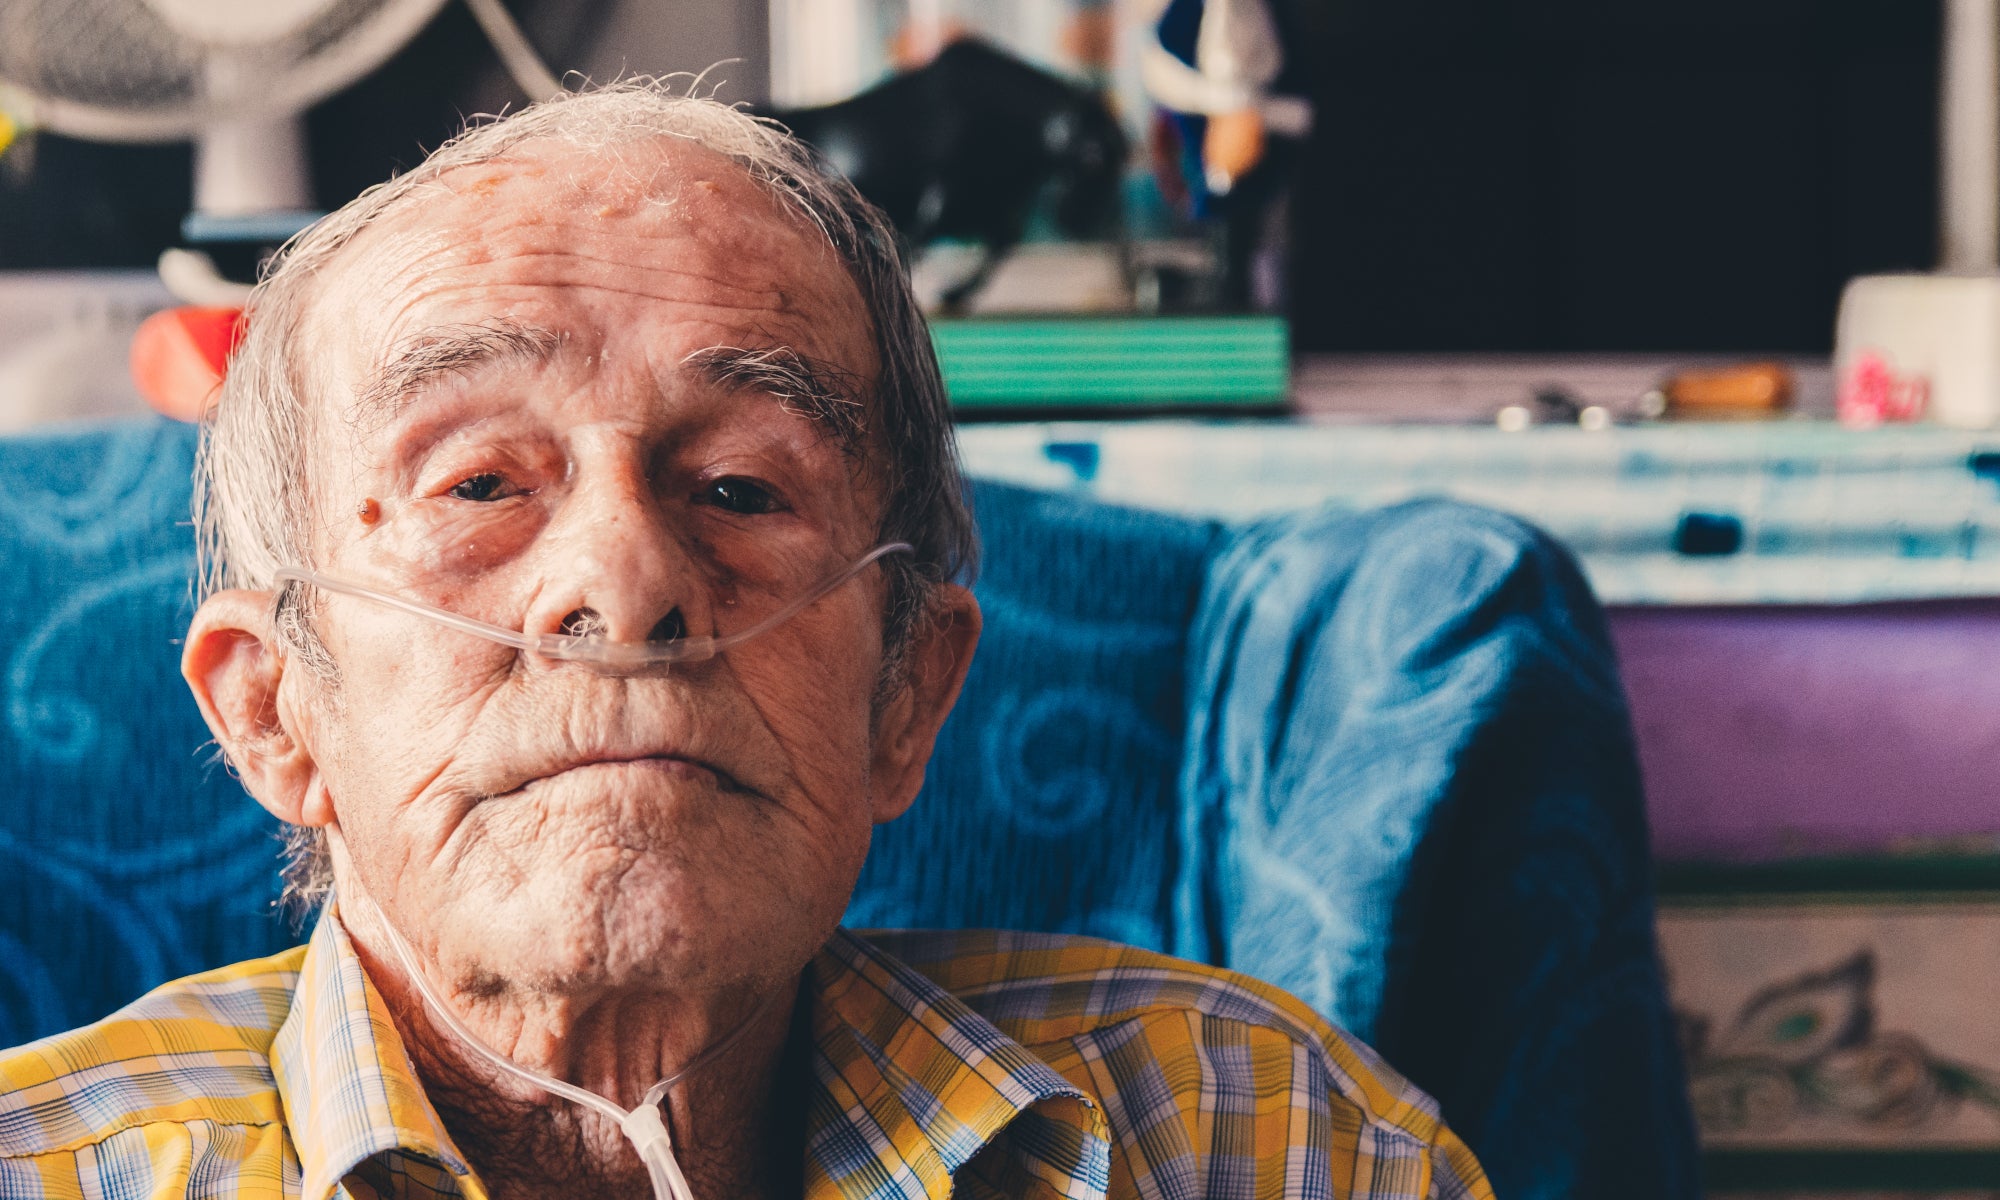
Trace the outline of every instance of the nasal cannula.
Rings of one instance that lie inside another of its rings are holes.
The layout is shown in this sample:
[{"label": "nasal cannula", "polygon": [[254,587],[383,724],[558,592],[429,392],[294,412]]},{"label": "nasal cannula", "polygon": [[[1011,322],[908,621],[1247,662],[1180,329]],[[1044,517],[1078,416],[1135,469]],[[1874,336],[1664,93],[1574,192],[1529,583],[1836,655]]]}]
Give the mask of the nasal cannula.
[{"label": "nasal cannula", "polygon": [[405,972],[433,1014],[470,1050],[503,1074],[597,1112],[614,1122],[633,1146],[646,1166],[656,1200],[693,1200],[693,1194],[673,1152],[672,1139],[659,1107],[674,1085],[701,1068],[717,1060],[745,1034],[763,1010],[769,998],[755,1006],[741,1023],[682,1067],[647,1090],[638,1106],[628,1111],[603,1096],[521,1066],[482,1042],[440,998],[419,966],[412,949],[371,897],[370,902]]},{"label": "nasal cannula", "polygon": [[[697,636],[659,642],[619,643],[596,637],[560,634],[531,635],[473,619],[438,607],[299,568],[280,568],[275,577],[280,582],[301,581],[335,593],[373,601],[521,651],[614,669],[639,668],[705,660],[781,624],[850,580],[875,561],[893,553],[914,551],[909,543],[896,542],[881,545],[776,612],[746,629],[726,636]],[[443,1001],[422,971],[409,945],[371,897],[371,905],[406,975],[436,1018],[472,1052],[501,1073],[589,1109],[613,1121],[637,1151],[648,1172],[656,1200],[694,1200],[677,1160],[660,1105],[670,1090],[687,1076],[718,1059],[746,1033],[762,1010],[761,1003],[744,1021],[677,1071],[648,1088],[638,1106],[628,1111],[605,1097],[519,1065],[481,1041]]]},{"label": "nasal cannula", "polygon": [[303,582],[337,594],[363,599],[430,620],[465,633],[546,658],[580,662],[610,669],[634,669],[708,660],[787,621],[861,573],[867,566],[893,553],[913,552],[914,546],[903,541],[880,545],[852,564],[832,574],[797,599],[747,629],[723,636],[694,635],[668,641],[616,642],[597,636],[565,634],[530,634],[474,619],[439,607],[302,568],[285,566],[274,573],[276,582]]}]

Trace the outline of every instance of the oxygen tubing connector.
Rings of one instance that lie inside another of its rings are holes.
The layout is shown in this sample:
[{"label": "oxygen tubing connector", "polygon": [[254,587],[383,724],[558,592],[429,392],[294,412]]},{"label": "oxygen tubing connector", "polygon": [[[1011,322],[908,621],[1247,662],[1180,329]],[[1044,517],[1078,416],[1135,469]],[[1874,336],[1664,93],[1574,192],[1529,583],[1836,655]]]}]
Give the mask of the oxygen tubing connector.
[{"label": "oxygen tubing connector", "polygon": [[369,902],[404,970],[434,1016],[473,1053],[504,1074],[599,1113],[615,1123],[645,1163],[656,1200],[695,1200],[673,1151],[672,1138],[660,1107],[670,1089],[700,1068],[716,1060],[741,1038],[767,1006],[769,996],[754,1006],[741,1023],[688,1062],[684,1067],[650,1087],[637,1107],[629,1111],[601,1095],[525,1068],[485,1044],[444,1004],[417,963],[413,950],[371,896]]}]

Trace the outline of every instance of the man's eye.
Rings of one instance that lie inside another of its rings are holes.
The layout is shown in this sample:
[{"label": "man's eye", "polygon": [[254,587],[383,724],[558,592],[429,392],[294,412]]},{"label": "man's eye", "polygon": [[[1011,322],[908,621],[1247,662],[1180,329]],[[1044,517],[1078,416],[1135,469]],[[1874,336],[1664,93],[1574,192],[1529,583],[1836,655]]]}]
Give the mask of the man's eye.
[{"label": "man's eye", "polygon": [[748,479],[732,477],[717,480],[708,485],[702,496],[704,501],[730,512],[742,514],[767,514],[777,511],[782,507],[776,496],[766,488]]},{"label": "man's eye", "polygon": [[507,498],[514,493],[503,476],[489,472],[471,476],[450,488],[447,494],[456,499],[478,502],[488,502]]}]

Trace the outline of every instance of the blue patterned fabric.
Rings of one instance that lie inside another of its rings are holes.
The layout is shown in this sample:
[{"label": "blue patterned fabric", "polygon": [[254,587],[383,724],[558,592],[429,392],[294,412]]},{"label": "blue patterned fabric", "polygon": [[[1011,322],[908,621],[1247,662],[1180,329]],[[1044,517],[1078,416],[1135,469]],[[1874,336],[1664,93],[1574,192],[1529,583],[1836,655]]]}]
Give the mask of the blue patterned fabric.
[{"label": "blue patterned fabric", "polygon": [[[849,916],[855,925],[1008,927],[1096,935],[1245,969],[1288,987],[1381,1048],[1442,1102],[1507,1197],[1692,1196],[1693,1145],[1652,948],[1645,834],[1623,701],[1597,609],[1567,556],[1517,522],[1461,506],[1434,502],[1363,514],[1305,513],[1233,527],[986,482],[973,496],[986,547],[986,637],[913,813],[880,831]],[[176,667],[189,601],[191,430],[167,423],[133,423],[0,441],[0,675],[6,732],[0,774],[0,1045],[94,1020],[165,978],[276,951],[294,938],[274,912],[275,829],[219,765]]]},{"label": "blue patterned fabric", "polygon": [[164,422],[138,422],[85,431],[0,439],[0,673],[5,734],[0,753],[0,1042],[10,1045],[100,1017],[162,980],[280,949],[292,941],[274,912],[275,826],[215,760],[209,735],[178,673],[179,642],[191,612],[192,537],[188,524],[192,430]]},{"label": "blue patterned fabric", "polygon": [[847,920],[857,928],[990,927],[1087,934],[1167,952],[1180,943],[1174,927],[1180,869],[1179,790],[1188,636],[1220,527],[1002,485],[975,485],[974,510],[985,542],[977,591],[986,625],[958,707],[942,731],[922,793],[908,816],[879,829]]}]

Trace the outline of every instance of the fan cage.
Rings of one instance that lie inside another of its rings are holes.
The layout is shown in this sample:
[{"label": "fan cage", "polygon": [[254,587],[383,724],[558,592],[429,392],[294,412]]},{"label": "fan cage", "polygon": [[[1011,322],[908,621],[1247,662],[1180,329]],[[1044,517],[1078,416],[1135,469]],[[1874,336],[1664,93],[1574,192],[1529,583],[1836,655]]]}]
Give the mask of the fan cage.
[{"label": "fan cage", "polygon": [[11,0],[0,4],[0,87],[12,90],[26,125],[78,137],[111,141],[163,141],[193,138],[205,127],[232,121],[276,119],[298,111],[359,78],[394,54],[434,17],[446,0],[336,0],[295,34],[262,46],[221,50],[194,43],[173,30],[141,0]]}]

